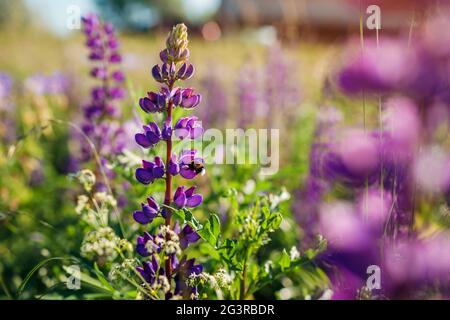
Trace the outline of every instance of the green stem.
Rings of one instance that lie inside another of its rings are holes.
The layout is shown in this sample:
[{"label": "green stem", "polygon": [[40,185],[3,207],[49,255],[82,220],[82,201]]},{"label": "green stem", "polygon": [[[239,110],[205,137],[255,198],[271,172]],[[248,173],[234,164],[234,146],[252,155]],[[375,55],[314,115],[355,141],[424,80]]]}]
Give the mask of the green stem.
[{"label": "green stem", "polygon": [[239,300],[245,300],[246,296],[246,286],[247,274],[247,270],[248,266],[247,265],[248,255],[247,253],[244,262],[242,276],[240,282],[240,293]]}]

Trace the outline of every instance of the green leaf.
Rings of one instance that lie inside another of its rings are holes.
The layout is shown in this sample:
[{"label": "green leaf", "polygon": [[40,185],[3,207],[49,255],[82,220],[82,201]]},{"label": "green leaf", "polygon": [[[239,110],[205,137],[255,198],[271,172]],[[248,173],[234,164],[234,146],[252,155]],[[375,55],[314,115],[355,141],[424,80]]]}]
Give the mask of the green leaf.
[{"label": "green leaf", "polygon": [[221,231],[220,222],[218,215],[214,214],[212,214],[209,220],[212,234],[216,239],[217,240],[219,239],[220,231]]},{"label": "green leaf", "polygon": [[77,260],[73,258],[57,257],[52,257],[54,258],[49,258],[44,260],[40,262],[27,274],[25,278],[19,286],[16,295],[18,300],[22,294],[24,289],[26,285],[30,280],[36,271],[37,271],[43,266],[48,263],[52,261],[59,260],[64,260],[71,259],[75,261],[77,261]]},{"label": "green leaf", "polygon": [[281,257],[279,261],[279,265],[282,271],[283,271],[289,268],[291,264],[291,260],[289,255],[286,251],[285,248],[282,253]]},{"label": "green leaf", "polygon": [[186,218],[185,215],[185,211],[182,209],[178,210],[174,210],[174,214],[181,220],[184,222]]},{"label": "green leaf", "polygon": [[114,287],[110,284],[98,267],[97,263],[94,263],[94,268],[96,275],[98,279],[103,285],[104,287],[109,289],[111,291],[115,291]]}]

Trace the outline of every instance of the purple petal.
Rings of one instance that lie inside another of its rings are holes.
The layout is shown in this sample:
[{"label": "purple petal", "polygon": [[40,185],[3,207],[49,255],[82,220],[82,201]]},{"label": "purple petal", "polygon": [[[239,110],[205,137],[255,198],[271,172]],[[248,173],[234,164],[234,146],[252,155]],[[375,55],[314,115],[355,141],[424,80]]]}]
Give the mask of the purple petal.
[{"label": "purple petal", "polygon": [[162,82],[163,80],[161,73],[161,69],[160,69],[159,65],[155,65],[152,69],[152,75],[154,79],[158,82]]},{"label": "purple petal", "polygon": [[154,177],[152,173],[152,172],[142,168],[138,168],[136,171],[135,176],[138,181],[144,184],[148,184],[154,181]]},{"label": "purple petal", "polygon": [[150,219],[152,220],[153,219],[157,216],[158,211],[151,207],[147,205],[143,205],[142,208],[143,213]]},{"label": "purple petal", "polygon": [[158,109],[156,106],[149,98],[145,97],[139,100],[139,104],[142,110],[148,113],[153,113],[159,110]]},{"label": "purple petal", "polygon": [[149,206],[153,208],[157,211],[159,211],[159,206],[158,204],[153,197],[149,196],[148,198],[147,196],[147,202]]},{"label": "purple petal", "polygon": [[186,70],[187,66],[186,63],[183,63],[183,64],[180,68],[177,73],[177,77],[181,79],[184,77]]},{"label": "purple petal", "polygon": [[184,193],[184,192],[180,193],[174,200],[174,201],[177,206],[177,207],[182,208],[186,205],[186,197]]},{"label": "purple petal", "polygon": [[198,194],[195,194],[187,199],[186,206],[190,208],[192,208],[196,207],[202,203],[203,199],[202,195]]},{"label": "purple petal", "polygon": [[138,144],[144,148],[148,148],[152,145],[151,144],[149,140],[146,135],[139,133],[135,135],[135,140],[137,143]]},{"label": "purple petal", "polygon": [[196,172],[195,171],[188,168],[181,168],[180,170],[180,174],[183,178],[188,179],[192,179],[196,176]]},{"label": "purple petal", "polygon": [[152,173],[155,178],[162,178],[164,175],[164,168],[162,167],[155,167],[154,169],[153,167]]},{"label": "purple petal", "polygon": [[185,193],[187,197],[191,197],[194,193],[196,189],[196,186],[192,186],[186,190]]},{"label": "purple petal", "polygon": [[181,105],[184,108],[188,109],[193,108],[199,104],[200,102],[200,95],[194,95],[188,98],[183,99]]},{"label": "purple petal", "polygon": [[187,69],[183,77],[183,80],[186,80],[192,77],[194,73],[194,67],[191,63]]},{"label": "purple petal", "polygon": [[153,220],[151,219],[149,219],[147,215],[142,211],[134,211],[133,216],[134,220],[139,223],[143,225],[147,224]]},{"label": "purple petal", "polygon": [[151,131],[147,131],[146,134],[146,136],[151,145],[153,145],[157,144],[160,140],[160,136],[155,133]]}]

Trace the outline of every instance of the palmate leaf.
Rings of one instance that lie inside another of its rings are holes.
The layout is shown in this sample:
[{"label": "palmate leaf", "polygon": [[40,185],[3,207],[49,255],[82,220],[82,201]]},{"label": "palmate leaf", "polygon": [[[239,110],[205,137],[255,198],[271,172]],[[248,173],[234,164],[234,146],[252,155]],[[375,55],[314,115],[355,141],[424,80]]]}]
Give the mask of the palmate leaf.
[{"label": "palmate leaf", "polygon": [[315,268],[315,263],[314,261],[317,256],[326,249],[327,244],[325,240],[321,239],[320,240],[316,248],[312,249],[308,249],[303,256],[293,259],[292,259],[285,249],[283,251],[280,257],[276,262],[269,272],[263,274],[253,285],[249,287],[249,294],[253,293],[268,285],[285,274],[292,271],[298,271],[298,269]]},{"label": "palmate leaf", "polygon": [[216,249],[219,243],[220,229],[220,221],[219,217],[215,214],[212,214],[209,219],[203,226],[201,229],[197,230],[197,232],[200,236],[203,239]]},{"label": "palmate leaf", "polygon": [[213,247],[216,248],[219,246],[220,234],[221,229],[219,217],[215,214],[211,214],[209,220],[202,224],[198,221],[190,210],[185,208],[178,210],[174,210],[174,214],[181,220],[189,225],[198,233],[200,237]]}]

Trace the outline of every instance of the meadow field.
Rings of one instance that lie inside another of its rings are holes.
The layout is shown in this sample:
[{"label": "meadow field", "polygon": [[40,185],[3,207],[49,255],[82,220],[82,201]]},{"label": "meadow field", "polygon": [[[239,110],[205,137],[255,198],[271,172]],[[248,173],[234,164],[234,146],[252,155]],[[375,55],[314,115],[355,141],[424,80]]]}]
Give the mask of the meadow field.
[{"label": "meadow field", "polygon": [[331,39],[317,32],[292,42],[248,27],[225,33],[216,40],[207,39],[187,22],[138,34],[117,29],[101,16],[84,14],[81,29],[61,38],[36,25],[9,23],[0,28],[0,299],[236,299],[247,300],[272,299],[449,299],[450,291],[450,197],[450,85],[449,80],[450,48],[449,7],[427,8],[419,19],[395,32],[363,30]]}]

